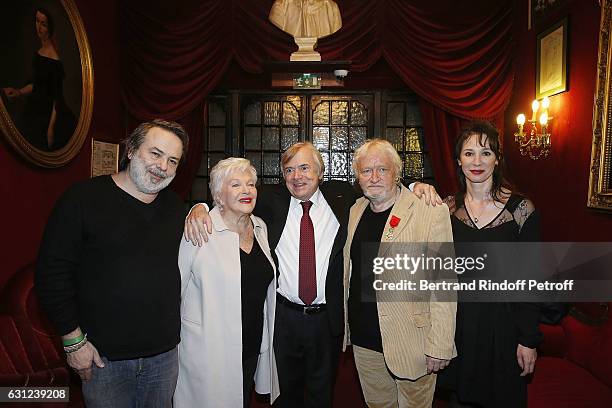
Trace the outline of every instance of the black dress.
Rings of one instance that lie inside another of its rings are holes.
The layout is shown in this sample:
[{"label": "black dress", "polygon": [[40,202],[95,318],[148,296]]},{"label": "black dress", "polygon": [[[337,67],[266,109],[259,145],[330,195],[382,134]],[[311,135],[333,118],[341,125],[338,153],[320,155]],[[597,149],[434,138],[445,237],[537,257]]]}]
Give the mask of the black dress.
[{"label": "black dress", "polygon": [[[538,328],[540,308],[536,303],[459,303],[457,310],[457,322],[455,339],[458,355],[438,377],[438,386],[456,391],[459,402],[489,408],[519,408],[527,406],[527,398],[526,377],[520,377],[521,370],[518,364],[516,354],[518,344],[534,349],[542,338]],[[512,195],[500,213],[487,225],[479,229],[466,210],[463,203],[454,203],[454,199],[449,199],[449,208],[456,208],[451,217],[454,242],[502,242],[535,241],[539,240],[538,216],[530,201],[518,196]],[[470,274],[466,273],[458,279],[470,279]]]},{"label": "black dress", "polygon": [[[24,114],[19,127],[26,139],[34,146],[42,150],[55,150],[64,146],[72,136],[76,127],[76,118],[65,103],[63,92],[63,82],[65,74],[61,61],[35,54],[32,61],[33,77],[31,82],[33,86],[32,91],[27,100]],[[56,119],[54,127],[54,143],[50,147],[47,142],[47,132],[54,104],[56,112]]]},{"label": "black dress", "polygon": [[262,340],[264,323],[264,309],[268,288],[274,277],[273,268],[256,239],[253,239],[253,244],[251,252],[247,253],[240,249],[241,278],[241,307],[242,329],[242,354],[243,376],[243,401],[244,407],[248,407],[253,386],[255,373]]}]

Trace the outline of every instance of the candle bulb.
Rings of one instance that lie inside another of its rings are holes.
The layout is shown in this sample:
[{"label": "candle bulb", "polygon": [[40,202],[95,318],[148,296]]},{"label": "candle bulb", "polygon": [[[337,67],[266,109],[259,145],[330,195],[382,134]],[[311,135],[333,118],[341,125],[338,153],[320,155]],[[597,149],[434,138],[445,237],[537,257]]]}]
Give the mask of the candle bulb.
[{"label": "candle bulb", "polygon": [[547,112],[543,112],[540,116],[540,123],[542,126],[546,126],[548,121],[548,116]]},{"label": "candle bulb", "polygon": [[548,109],[550,105],[550,101],[548,97],[544,97],[542,100],[541,104],[543,111],[543,112],[547,114],[547,120],[548,118]]},{"label": "candle bulb", "polygon": [[520,126],[524,125],[526,120],[525,115],[521,113],[517,116],[516,123]]},{"label": "candle bulb", "polygon": [[537,100],[533,100],[532,105],[532,121],[536,121],[537,113],[537,112],[539,108],[539,103]]}]

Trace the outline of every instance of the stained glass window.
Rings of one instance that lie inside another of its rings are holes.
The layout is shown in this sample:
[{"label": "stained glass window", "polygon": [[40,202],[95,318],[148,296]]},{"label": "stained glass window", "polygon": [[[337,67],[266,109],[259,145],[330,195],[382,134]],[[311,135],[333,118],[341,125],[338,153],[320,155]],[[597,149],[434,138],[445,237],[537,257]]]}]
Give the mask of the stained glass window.
[{"label": "stained glass window", "polygon": [[412,180],[423,180],[429,183],[433,183],[433,175],[428,153],[426,149],[421,117],[419,107],[417,101],[413,98],[408,97],[404,98],[395,98],[384,103],[386,116],[385,121],[385,138],[395,147],[403,161],[403,172],[402,176],[405,181]]},{"label": "stained glass window", "polygon": [[250,160],[257,170],[258,176],[262,183],[271,184],[281,182],[280,156],[286,149],[299,140],[300,132],[303,128],[301,108],[302,109],[302,97],[297,96],[272,96],[260,98],[255,97],[245,101],[243,109],[244,116],[243,133],[244,137],[243,144],[245,157]]},{"label": "stained glass window", "polygon": [[322,100],[313,102],[313,117],[312,142],[322,154],[325,164],[325,171],[324,180],[335,179],[349,181],[354,181],[354,176],[351,169],[353,151],[366,140],[369,125],[368,118],[369,113],[368,108],[362,101],[348,97],[337,98],[329,97]]},{"label": "stained glass window", "polygon": [[220,97],[216,98],[211,98],[208,102],[208,108],[206,113],[207,119],[205,122],[203,150],[202,157],[199,168],[196,173],[188,199],[188,205],[190,206],[195,203],[205,201],[212,202],[209,186],[209,170],[221,160],[227,157],[226,152],[226,138],[228,129],[227,122],[227,113],[225,103],[225,98]]},{"label": "stained glass window", "polygon": [[[280,158],[283,152],[296,142],[303,140],[310,140],[321,153],[325,164],[324,180],[336,179],[354,182],[355,177],[351,168],[354,151],[368,139],[381,135],[393,144],[403,161],[402,177],[405,181],[418,179],[433,183],[433,176],[417,98],[413,95],[377,91],[370,93],[360,93],[322,94],[306,93],[291,95],[282,92],[261,94],[236,92],[211,96],[208,101],[205,124],[202,162],[196,174],[188,202],[212,201],[208,185],[210,169],[221,159],[231,156],[243,156],[250,160],[257,170],[260,182],[269,184],[282,182]],[[236,107],[240,112],[231,112],[232,107]]]}]

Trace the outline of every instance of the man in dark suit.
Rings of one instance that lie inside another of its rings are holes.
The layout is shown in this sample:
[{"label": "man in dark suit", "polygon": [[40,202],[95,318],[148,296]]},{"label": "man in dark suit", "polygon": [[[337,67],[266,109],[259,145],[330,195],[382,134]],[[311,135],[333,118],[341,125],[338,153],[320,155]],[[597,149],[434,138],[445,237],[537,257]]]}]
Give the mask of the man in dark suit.
[{"label": "man in dark suit", "polygon": [[[344,327],[343,294],[343,247],[346,241],[349,210],[359,195],[349,183],[334,180],[323,183],[324,163],[318,150],[310,142],[300,142],[290,147],[282,156],[281,163],[285,185],[260,185],[255,213],[267,223],[269,243],[278,266],[278,289],[274,343],[281,393],[274,407],[331,407],[332,394]],[[186,222],[186,236],[193,242],[200,243],[206,234],[203,224],[211,225],[201,205],[192,210]],[[420,188],[426,195],[431,193],[428,185],[423,184]]]},{"label": "man in dark suit", "polygon": [[[275,248],[279,269],[279,282],[274,342],[281,393],[275,405],[279,407],[331,407],[333,385],[340,352],[343,329],[343,246],[347,236],[348,210],[356,200],[358,193],[347,183],[332,181],[320,184],[323,177],[324,167],[320,153],[309,143],[299,143],[287,150],[282,157],[282,167],[286,188],[277,188],[271,195],[262,195],[261,207],[255,209],[259,214],[268,214],[264,219],[268,226],[271,249]],[[309,251],[303,235],[308,235],[305,216],[309,218],[313,227],[311,244],[314,260],[310,264],[310,272],[307,257],[304,253]],[[311,203],[308,209],[301,203]]]}]

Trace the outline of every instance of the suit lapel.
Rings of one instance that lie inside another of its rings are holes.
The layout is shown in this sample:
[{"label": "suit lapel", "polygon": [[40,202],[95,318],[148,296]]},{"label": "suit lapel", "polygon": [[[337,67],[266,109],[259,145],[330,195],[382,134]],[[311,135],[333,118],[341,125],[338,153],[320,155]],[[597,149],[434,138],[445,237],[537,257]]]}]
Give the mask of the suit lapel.
[{"label": "suit lapel", "polygon": [[272,207],[274,209],[274,213],[269,216],[274,220],[273,224],[274,228],[270,230],[269,237],[271,250],[273,253],[278,244],[286,223],[290,205],[290,194],[285,185],[283,185],[273,191],[274,197],[274,203]]},{"label": "suit lapel", "polygon": [[324,183],[320,185],[320,189],[326,201],[332,210],[336,218],[341,225],[345,225],[348,218],[348,213],[346,210],[346,203],[349,198],[344,196],[346,195],[341,192],[333,192],[333,189],[328,188],[328,183]]},{"label": "suit lapel", "polygon": [[369,204],[369,201],[363,197],[358,199],[354,206],[351,208],[348,226],[347,239],[348,244],[349,248],[352,243],[353,237],[360,220],[365,210]]},{"label": "suit lapel", "polygon": [[344,237],[346,237],[346,227],[348,223],[348,219],[347,202],[351,197],[345,197],[344,193],[338,191],[334,192],[333,189],[327,188],[327,183],[320,184],[320,190],[339,223],[339,229],[332,248],[332,255],[342,250],[345,241]]}]

